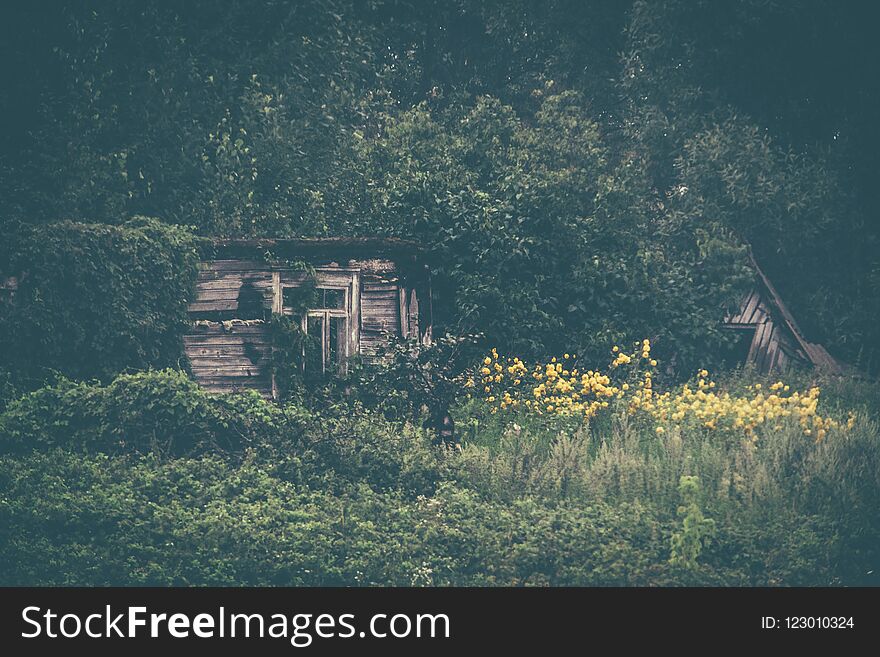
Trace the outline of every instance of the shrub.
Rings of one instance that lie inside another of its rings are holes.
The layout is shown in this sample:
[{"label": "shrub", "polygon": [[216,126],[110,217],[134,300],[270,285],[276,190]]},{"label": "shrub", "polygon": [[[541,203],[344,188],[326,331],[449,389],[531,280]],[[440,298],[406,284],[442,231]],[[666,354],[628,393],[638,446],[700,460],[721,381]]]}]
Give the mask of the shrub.
[{"label": "shrub", "polygon": [[0,246],[0,262],[4,262],[4,274],[20,275],[20,284],[13,301],[0,315],[0,362],[23,379],[40,382],[51,369],[73,378],[105,380],[127,369],[177,366],[183,354],[181,336],[188,327],[187,301],[192,297],[199,258],[199,243],[186,229],[139,217],[117,226],[67,222],[25,227]]},{"label": "shrub", "polygon": [[245,394],[220,396],[207,393],[181,371],[167,370],[119,376],[107,386],[67,381],[35,391],[10,404],[0,416],[0,453],[18,453],[54,447],[92,452],[141,454],[151,452],[161,455],[180,455],[207,451],[240,452],[246,447],[272,436],[286,419],[278,408],[252,391]]}]

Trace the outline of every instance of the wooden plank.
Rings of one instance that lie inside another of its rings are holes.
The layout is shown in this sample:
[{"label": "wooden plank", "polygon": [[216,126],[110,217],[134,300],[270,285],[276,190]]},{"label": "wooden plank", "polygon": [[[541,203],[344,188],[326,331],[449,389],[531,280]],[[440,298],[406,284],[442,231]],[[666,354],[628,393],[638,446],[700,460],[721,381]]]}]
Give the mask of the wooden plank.
[{"label": "wooden plank", "polygon": [[747,322],[753,324],[757,324],[770,316],[769,310],[762,299],[755,308],[750,317],[747,318]]},{"label": "wooden plank", "polygon": [[762,332],[756,353],[755,360],[758,370],[763,373],[767,373],[766,366],[766,361],[767,351],[769,344],[770,337],[774,329],[773,322],[769,320],[763,324],[764,328]]},{"label": "wooden plank", "polygon": [[361,305],[363,309],[371,310],[375,309],[378,311],[388,311],[399,312],[399,302],[398,295],[396,292],[393,297],[377,298],[367,295],[362,295]]},{"label": "wooden plank", "polygon": [[377,275],[383,274],[388,275],[396,272],[397,266],[393,261],[381,258],[374,258],[370,259],[349,259],[347,263],[349,267],[356,268],[362,271],[366,274]]},{"label": "wooden plank", "polygon": [[390,312],[396,314],[399,312],[399,302],[398,297],[382,299],[377,299],[367,296],[363,296],[361,302],[362,312],[367,312],[386,313]]},{"label": "wooden plank", "polygon": [[200,312],[200,313],[224,311],[232,311],[238,309],[238,301],[234,299],[232,300],[225,300],[207,301],[203,302],[197,301],[191,302],[188,306],[188,312],[193,313]]},{"label": "wooden plank", "polygon": [[254,335],[261,335],[267,333],[269,327],[264,323],[257,323],[249,325],[241,324],[232,324],[228,326],[224,326],[219,322],[211,322],[211,325],[195,324],[185,336],[187,338],[193,338],[213,336],[237,336],[242,337]]},{"label": "wooden plank", "polygon": [[754,308],[757,304],[757,291],[753,289],[746,297],[741,304],[739,310],[728,321],[728,323],[747,323],[747,318],[751,317]]},{"label": "wooden plank", "polygon": [[238,297],[240,293],[240,288],[227,288],[223,289],[203,290],[197,290],[196,297],[191,303],[204,303],[218,301],[233,301],[237,302]]},{"label": "wooden plank", "polygon": [[399,335],[405,339],[408,337],[408,312],[406,290],[402,287],[398,290],[399,297],[398,301],[399,305]]},{"label": "wooden plank", "polygon": [[197,277],[197,284],[202,285],[233,285],[246,280],[256,283],[267,283],[271,281],[272,271],[265,270],[231,271],[219,271],[201,270]]},{"label": "wooden plank", "polygon": [[396,318],[394,320],[385,322],[372,319],[369,320],[365,319],[362,322],[362,333],[367,333],[371,332],[380,333],[386,332],[392,335],[397,335],[397,330],[398,328]]},{"label": "wooden plank", "polygon": [[228,320],[233,323],[224,326],[224,322],[218,322],[207,320],[198,320],[201,322],[211,322],[207,325],[202,323],[195,323],[186,335],[193,336],[218,335],[237,335],[241,336],[252,335],[258,335],[268,331],[268,327],[266,323],[261,322],[247,325],[236,323],[236,320]]},{"label": "wooden plank", "polygon": [[765,366],[766,372],[772,372],[776,370],[779,350],[779,341],[778,337],[779,333],[779,328],[774,325],[774,328],[771,334],[768,345]]},{"label": "wooden plank", "polygon": [[[372,313],[368,314],[364,313],[362,317],[361,324],[363,328],[368,330],[370,326],[376,325],[379,326],[387,326],[398,327],[399,317],[397,313],[381,314],[376,314]],[[397,333],[399,329],[395,328],[395,333]]]},{"label": "wooden plank", "polygon": [[215,353],[203,354],[195,353],[191,350],[187,350],[186,354],[193,366],[209,366],[213,364],[226,365],[258,366],[270,361],[269,354],[258,352],[252,355],[256,360],[252,360],[251,354],[239,352],[240,353],[227,353],[222,349],[218,349],[219,354]]},{"label": "wooden plank", "polygon": [[252,343],[248,343],[248,345],[240,344],[206,345],[190,345],[186,347],[186,353],[189,358],[207,359],[208,358],[249,358],[253,355],[258,358],[268,356],[271,346],[267,343],[259,345]]},{"label": "wooden plank", "polygon": [[350,288],[352,279],[358,275],[357,271],[339,268],[341,269],[331,271],[318,268],[315,272],[315,282],[318,287],[332,287],[346,289]]},{"label": "wooden plank", "polygon": [[761,343],[763,333],[766,327],[766,322],[762,322],[757,327],[747,355],[747,362],[757,365],[756,359],[759,346]]},{"label": "wooden plank", "polygon": [[213,376],[203,375],[201,376],[194,376],[194,379],[198,381],[201,385],[229,386],[250,387],[265,386],[269,384],[269,380],[268,376],[260,377]]},{"label": "wooden plank", "polygon": [[282,285],[296,287],[300,286],[310,278],[310,274],[308,272],[300,271],[278,271],[278,277],[279,281]]},{"label": "wooden plank", "polygon": [[271,392],[268,383],[259,383],[255,382],[241,383],[231,383],[220,382],[216,383],[206,382],[198,382],[200,386],[208,392],[219,394],[229,394],[253,390],[259,393],[266,398],[271,398]]},{"label": "wooden plank", "polygon": [[232,260],[218,260],[204,261],[202,264],[202,271],[211,272],[235,272],[258,271],[270,271],[275,268],[272,264],[265,262],[249,260],[241,260],[236,259]]},{"label": "wooden plank", "polygon": [[363,290],[364,294],[370,293],[391,292],[395,292],[399,286],[396,282],[370,281],[364,281]]},{"label": "wooden plank", "polygon": [[409,301],[409,324],[410,334],[419,337],[420,335],[419,318],[419,308],[418,297],[415,287],[409,291],[410,300]]},{"label": "wooden plank", "polygon": [[361,319],[360,315],[361,303],[360,274],[352,275],[351,288],[347,297],[349,306],[348,310],[350,314],[349,320],[347,325],[348,331],[346,346],[347,349],[346,358],[343,365],[344,371],[347,373],[349,365],[347,359],[360,353],[360,331]]},{"label": "wooden plank", "polygon": [[361,296],[371,302],[380,302],[384,301],[397,302],[400,292],[400,288],[394,288],[396,289],[385,291],[365,291]]},{"label": "wooden plank", "polygon": [[283,288],[281,282],[281,272],[273,272],[271,283],[272,296],[271,297],[272,301],[271,305],[273,313],[280,314],[283,310]]},{"label": "wooden plank", "polygon": [[242,365],[262,367],[266,364],[271,362],[270,354],[267,349],[265,353],[258,356],[256,364],[252,362],[247,354],[234,354],[229,356],[203,355],[193,354],[187,348],[186,355],[192,365],[200,367],[206,367],[215,364],[220,364],[229,363],[235,365]]},{"label": "wooden plank", "polygon": [[220,348],[239,347],[243,349],[245,343],[249,343],[258,348],[270,345],[270,340],[268,336],[252,336],[218,335],[210,335],[208,336],[184,336],[184,344],[187,349],[202,347],[216,347]]},{"label": "wooden plank", "polygon": [[398,333],[399,326],[398,325],[399,319],[396,313],[392,315],[366,315],[362,317],[361,325],[363,330],[371,330],[371,327],[381,327],[372,330],[386,330],[387,327],[392,327],[395,334]]},{"label": "wooden plank", "polygon": [[263,368],[252,365],[247,366],[233,365],[227,365],[197,366],[193,365],[192,370],[193,374],[198,377],[202,376],[207,377],[227,376],[241,378],[248,378],[259,377],[268,378],[268,372]]},{"label": "wooden plank", "polygon": [[197,291],[225,290],[229,289],[238,290],[244,282],[250,283],[254,288],[262,290],[271,289],[271,278],[247,279],[240,278],[232,279],[225,277],[221,279],[206,280],[197,282],[196,287]]},{"label": "wooden plank", "polygon": [[745,322],[746,312],[754,302],[755,296],[755,291],[753,288],[744,298],[735,316],[731,319],[734,321]]},{"label": "wooden plank", "polygon": [[[210,306],[215,306],[219,304],[235,304],[230,307],[218,307],[209,309],[226,310],[233,310],[238,308],[239,291],[214,291],[205,295],[209,298],[204,298],[200,295],[188,304],[188,310],[196,312],[201,311]],[[270,309],[272,304],[271,296],[267,295],[263,295],[262,304],[265,308]]]}]

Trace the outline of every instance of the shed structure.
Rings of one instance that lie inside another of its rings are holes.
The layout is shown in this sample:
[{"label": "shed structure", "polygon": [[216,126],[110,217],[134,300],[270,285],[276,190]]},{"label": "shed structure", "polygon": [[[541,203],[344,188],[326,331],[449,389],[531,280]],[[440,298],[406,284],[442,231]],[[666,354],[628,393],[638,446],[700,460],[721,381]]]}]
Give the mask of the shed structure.
[{"label": "shed structure", "polygon": [[[317,352],[304,359],[304,366],[327,372],[345,372],[352,357],[374,358],[380,347],[392,337],[414,338],[423,343],[430,343],[432,322],[429,273],[417,244],[395,239],[359,238],[327,238],[323,239],[251,240],[215,240],[213,258],[201,262],[194,299],[187,305],[193,327],[183,340],[194,378],[207,390],[221,393],[253,388],[268,397],[278,396],[271,372],[272,341],[268,324],[273,315],[295,315],[317,346]],[[307,285],[315,287],[314,302],[304,310],[296,306],[297,290]]]},{"label": "shed structure", "polygon": [[743,347],[740,359],[753,366],[761,373],[784,373],[796,367],[813,367],[829,373],[842,374],[843,367],[822,345],[808,341],[775,288],[753,257],[750,256],[757,280],[756,284],[743,300],[737,312],[727,316],[723,324],[724,329],[738,332],[741,337],[740,343]]}]

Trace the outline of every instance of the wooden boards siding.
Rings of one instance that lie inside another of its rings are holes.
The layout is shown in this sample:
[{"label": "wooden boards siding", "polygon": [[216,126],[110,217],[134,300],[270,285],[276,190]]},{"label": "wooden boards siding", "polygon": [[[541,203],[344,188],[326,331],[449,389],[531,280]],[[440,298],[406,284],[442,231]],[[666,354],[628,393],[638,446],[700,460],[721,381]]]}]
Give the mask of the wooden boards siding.
[{"label": "wooden boards siding", "polygon": [[[270,371],[272,346],[267,324],[272,315],[291,311],[283,306],[284,289],[301,285],[313,275],[287,265],[250,259],[223,259],[202,262],[198,276],[195,295],[188,307],[193,327],[184,342],[194,378],[208,390],[222,392],[253,388],[267,396],[274,396],[274,387]],[[407,285],[405,277],[394,262],[386,258],[341,258],[331,261],[311,261],[317,287],[344,291],[345,308],[311,309],[345,317],[349,328],[346,353],[371,358],[391,336],[423,336],[419,320],[419,302],[415,289]]]},{"label": "wooden boards siding", "polygon": [[369,276],[363,276],[361,283],[361,325],[360,342],[362,355],[368,357],[374,357],[378,349],[388,341],[388,337],[401,335],[400,315],[400,290],[398,280]]},{"label": "wooden boards siding", "polygon": [[266,322],[251,320],[208,321],[202,320],[195,323],[190,333],[184,337],[184,346],[195,379],[208,390],[214,392],[230,392],[238,390],[253,389],[267,396],[271,396],[271,380],[269,369],[271,346]]},{"label": "wooden boards siding", "polygon": [[252,261],[238,261],[218,260],[202,264],[197,280],[196,289],[196,298],[188,305],[190,316],[196,319],[259,319],[262,312],[271,310],[273,298],[272,271],[268,269],[266,264]]},{"label": "wooden boards siding", "polygon": [[751,343],[746,361],[763,374],[777,373],[785,373],[793,367],[806,365],[815,360],[802,349],[798,339],[776,307],[775,300],[757,287],[746,295],[738,311],[725,319],[725,325],[732,329],[742,329],[754,327],[754,336]]},{"label": "wooden boards siding", "polygon": [[195,299],[188,306],[190,317],[195,320],[192,330],[184,338],[184,345],[194,378],[206,389],[213,392],[230,392],[253,389],[268,397],[272,396],[272,383],[270,369],[271,343],[266,322],[273,308],[275,271],[267,263],[253,260],[215,260],[202,263],[197,279]]}]

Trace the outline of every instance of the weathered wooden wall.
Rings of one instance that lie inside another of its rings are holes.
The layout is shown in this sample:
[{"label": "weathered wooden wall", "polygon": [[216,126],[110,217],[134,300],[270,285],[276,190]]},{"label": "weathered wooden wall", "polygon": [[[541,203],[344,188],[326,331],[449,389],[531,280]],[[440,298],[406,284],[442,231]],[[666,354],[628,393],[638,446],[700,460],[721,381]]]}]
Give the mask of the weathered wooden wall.
[{"label": "weathered wooden wall", "polygon": [[760,372],[765,373],[776,372],[783,373],[796,365],[809,365],[809,360],[784,322],[771,312],[771,307],[760,289],[756,288],[747,295],[738,312],[729,318],[725,323],[729,328],[739,330],[750,330],[754,332],[746,361],[753,365]]},{"label": "weathered wooden wall", "polygon": [[266,324],[262,321],[228,320],[223,322],[200,320],[195,323],[191,332],[184,337],[185,350],[190,362],[195,379],[208,390],[219,392],[229,392],[245,389],[254,389],[270,396],[272,388],[269,364],[271,346]]},{"label": "weathered wooden wall", "polygon": [[[267,321],[273,313],[283,312],[280,291],[283,286],[296,286],[306,279],[304,272],[257,260],[237,259],[218,259],[202,263],[196,286],[196,296],[188,306],[194,327],[185,338],[186,351],[196,380],[210,391],[225,392],[252,388],[270,397],[273,389],[270,373],[271,342]],[[409,280],[393,261],[383,258],[341,259],[311,263],[315,268],[319,286],[322,280],[337,281],[354,276],[352,287],[355,307],[350,308],[351,352],[372,358],[390,336],[426,336],[424,322],[420,319],[419,296],[425,288],[415,281]]]},{"label": "weathered wooden wall", "polygon": [[380,347],[386,343],[389,335],[406,337],[419,334],[418,304],[416,290],[408,285],[392,261],[380,259],[349,261],[348,266],[361,270],[361,315],[360,350],[361,354],[368,357],[373,356]]},{"label": "weathered wooden wall", "polygon": [[[229,392],[242,389],[254,389],[271,396],[272,387],[269,365],[271,346],[265,319],[271,311],[273,302],[273,275],[265,262],[241,260],[217,260],[202,263],[196,284],[196,297],[188,306],[190,317],[195,321],[192,330],[184,339],[186,353],[197,381],[208,390],[219,392]],[[240,312],[239,302],[244,285],[256,292],[243,297],[249,298],[247,312]],[[252,302],[256,293],[259,297],[262,312],[254,312],[256,304]]]}]

